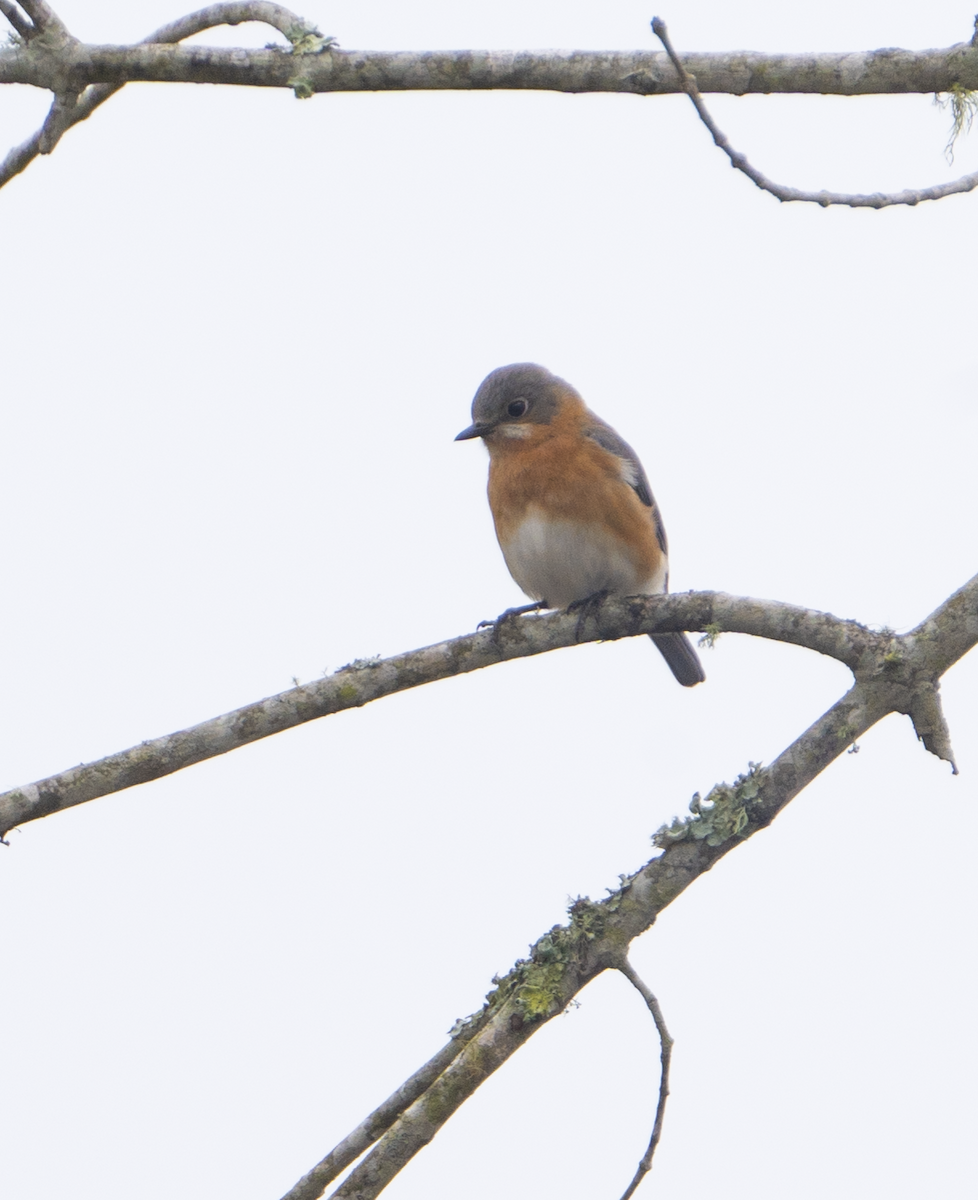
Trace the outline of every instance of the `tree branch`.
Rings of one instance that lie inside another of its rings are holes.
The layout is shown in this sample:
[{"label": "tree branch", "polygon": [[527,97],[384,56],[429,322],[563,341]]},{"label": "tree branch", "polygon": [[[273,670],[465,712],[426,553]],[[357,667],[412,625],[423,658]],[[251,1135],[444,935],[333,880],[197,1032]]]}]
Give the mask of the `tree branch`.
[{"label": "tree branch", "polygon": [[500,626],[383,660],[359,660],[317,682],[298,687],[186,729],[0,795],[0,838],[12,827],[163,776],[314,719],[361,706],[379,698],[506,661],[590,641],[613,640],[648,633],[689,630],[738,632],[788,642],[837,658],[853,670],[868,669],[893,647],[893,637],[874,633],[855,622],[777,602],[734,597],[722,593],[704,592],[603,601],[582,618],[576,614],[557,613],[506,621]]},{"label": "tree branch", "polygon": [[[944,49],[916,52],[897,50],[809,55],[767,55],[750,52],[686,55],[682,60],[666,52],[545,51],[345,52],[285,7],[264,1],[215,4],[165,25],[136,46],[86,46],[74,40],[43,0],[21,5],[36,20],[30,25],[11,0],[0,0],[0,10],[20,36],[22,45],[0,49],[0,83],[21,83],[51,90],[57,98],[41,131],[9,152],[0,167],[0,188],[40,155],[51,151],[67,128],[84,120],[126,82],[183,82],[289,88],[301,99],[319,92],[354,91],[526,89],[566,92],[618,92],[646,96],[689,91],[684,73],[693,73],[700,91],[734,94],[809,93],[828,95],[935,93],[978,88],[978,49],[973,40]],[[273,47],[257,50],[175,45],[192,35],[221,24],[235,25],[247,21],[261,21],[281,31],[293,45],[291,55]],[[907,191],[886,202],[913,204],[975,187],[978,175],[918,192]],[[727,150],[758,185],[779,194],[742,156]],[[781,187],[780,199],[810,199],[810,195]],[[817,203],[850,203],[854,200],[819,193]],[[857,201],[881,208],[880,197],[863,197]],[[53,40],[36,36],[46,31],[58,35]]]},{"label": "tree branch", "polygon": [[0,13],[4,16],[20,38],[26,42],[38,32],[34,25],[25,17],[13,0],[0,0]]},{"label": "tree branch", "polygon": [[27,14],[33,23],[35,33],[47,31],[67,37],[68,33],[66,28],[45,0],[18,0],[20,6]]},{"label": "tree branch", "polygon": [[[861,653],[854,687],[766,768],[754,764],[732,784],[718,784],[704,800],[694,795],[688,816],[660,829],[653,840],[662,851],[601,902],[579,899],[570,906],[570,923],[548,931],[495,987],[481,1012],[457,1024],[456,1031],[479,1028],[427,1090],[402,1112],[330,1200],[373,1200],[488,1076],[602,971],[621,968],[631,941],[652,926],[660,912],[727,853],[770,824],[785,806],[859,737],[890,712],[906,712],[922,675],[945,670],[978,642],[978,579],[976,575],[905,638],[874,634],[876,653]],[[283,1200],[315,1200],[321,1193],[311,1183],[299,1192],[312,1173]],[[659,603],[701,599],[702,594],[659,598]],[[549,624],[554,618],[527,618],[518,627]],[[660,1109],[666,1099],[660,1090]]]},{"label": "tree branch", "polygon": [[[622,876],[622,886],[600,903],[581,898],[571,905],[569,924],[553,928],[533,945],[528,959],[519,961],[488,996],[486,1006],[474,1019],[485,1021],[478,1033],[418,1100],[405,1110],[332,1196],[330,1200],[374,1200],[418,1151],[428,1144],[464,1101],[544,1024],[562,1011],[587,984],[606,969],[617,969],[631,941],[652,926],[658,914],[720,859],[774,819],[778,812],[848,746],[886,713],[871,701],[865,686],[859,683],[766,769],[753,766],[732,785],[723,784],[712,790],[712,809],[705,810],[694,796],[692,816],[655,835],[664,852],[631,876]],[[315,1192],[304,1194],[302,1200],[314,1200]]]},{"label": "tree branch", "polygon": [[[685,90],[665,51],[511,51],[465,50],[432,52],[334,51],[303,62],[303,74],[312,92],[431,90],[541,90],[571,93],[608,92],[642,95],[678,94]],[[866,52],[811,54],[766,54],[755,52],[690,53],[681,58],[686,70],[696,77],[700,92],[738,95],[763,94],[877,95],[948,92],[955,83],[969,90],[978,89],[978,49],[966,42],[948,48],[918,51],[888,49]],[[117,84],[140,81],[205,83],[290,88],[296,64],[279,51],[205,46],[182,47],[159,44],[125,46],[71,44],[55,58],[31,53],[31,47],[11,47],[0,52],[0,83],[22,83],[54,91],[65,73],[80,86],[95,83]]]},{"label": "tree branch", "polygon": [[[251,21],[267,24],[284,34],[301,54],[329,48],[334,39],[323,37],[316,28],[282,6],[260,0],[243,3],[217,3],[163,26],[145,39],[143,44],[165,44],[176,43],[211,28],[226,24],[233,25]],[[122,87],[123,83],[92,83],[80,90],[59,95],[56,89],[51,109],[41,129],[25,142],[11,150],[0,165],[0,188],[21,172],[39,155],[51,153],[66,130],[85,120]],[[6,12],[11,0],[0,0],[4,13],[13,24],[15,18]],[[25,40],[38,31],[32,27]]]},{"label": "tree branch", "polygon": [[957,180],[923,189],[906,189],[898,193],[849,194],[820,191],[806,191],[773,182],[750,164],[745,155],[735,150],[713,120],[698,90],[696,80],[684,67],[671,42],[666,25],[659,17],[652,20],[652,29],[663,45],[683,85],[701,120],[711,134],[715,143],[728,157],[733,167],[747,176],[757,187],[783,202],[798,201],[827,206],[870,207],[876,209],[896,205],[914,206],[923,201],[938,200],[950,195],[969,192],[978,186],[978,172],[965,175]]},{"label": "tree branch", "polygon": [[624,957],[617,969],[629,980],[642,996],[652,1015],[660,1041],[660,1082],[656,1110],[649,1145],[630,1184],[620,1200],[630,1200],[651,1168],[653,1158],[662,1133],[666,1101],[669,1094],[669,1073],[674,1042],[666,1026],[659,1002],[655,996],[637,973],[628,959]]},{"label": "tree branch", "polygon": [[412,1076],[291,1188],[281,1200],[316,1200],[330,1183],[335,1179],[376,1141],[410,1105],[420,1098],[485,1024],[487,1013],[466,1022],[459,1022],[451,1032],[451,1040],[428,1063]]}]

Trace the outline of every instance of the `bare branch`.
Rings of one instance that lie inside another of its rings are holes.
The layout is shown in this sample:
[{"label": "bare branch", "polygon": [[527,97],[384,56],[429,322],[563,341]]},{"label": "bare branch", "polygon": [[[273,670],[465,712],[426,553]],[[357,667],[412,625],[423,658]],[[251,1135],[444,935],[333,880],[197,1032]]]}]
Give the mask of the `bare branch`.
[{"label": "bare branch", "polygon": [[911,718],[916,734],[927,750],[951,765],[953,774],[958,774],[951,744],[949,731],[940,700],[939,685],[936,681],[932,682],[922,681],[919,687],[914,691],[907,714]]},{"label": "bare branch", "polygon": [[67,29],[45,0],[19,0],[20,7],[25,11],[32,21],[36,32],[50,31],[68,37]]},{"label": "bare branch", "polygon": [[[919,52],[898,50],[810,55],[767,55],[750,52],[687,55],[681,60],[666,52],[543,51],[345,52],[284,6],[265,2],[215,4],[165,25],[136,46],[85,46],[72,39],[45,3],[22,6],[60,35],[60,44],[38,53],[40,25],[25,22],[12,0],[0,0],[0,7],[25,44],[0,51],[0,83],[21,83],[80,98],[74,106],[64,102],[51,113],[44,129],[11,151],[0,166],[0,188],[39,155],[50,151],[66,129],[83,120],[124,83],[138,81],[183,82],[288,88],[303,99],[320,92],[361,91],[504,89],[626,93],[644,96],[689,91],[684,81],[691,72],[700,91],[734,94],[802,93],[843,95],[965,92],[978,88],[978,49],[973,42]],[[260,50],[174,45],[209,27],[260,20],[282,32],[292,44],[292,55],[275,48]],[[951,183],[889,197],[843,197],[828,193],[808,194],[781,187],[779,197],[880,207],[890,203],[913,204],[975,187],[978,175]],[[751,168],[744,157],[728,149],[733,162],[769,191],[778,187]]]},{"label": "bare branch", "polygon": [[978,172],[971,173],[951,182],[922,189],[906,189],[898,193],[850,194],[821,191],[805,191],[775,183],[750,164],[745,155],[734,149],[711,116],[700,94],[695,77],[687,71],[672,45],[665,23],[657,17],[652,20],[652,29],[662,42],[681,82],[702,121],[711,134],[715,143],[728,157],[732,166],[747,176],[757,186],[783,202],[796,201],[814,203],[824,207],[833,205],[879,209],[895,205],[914,206],[922,201],[938,200],[950,195],[969,192],[978,186]]},{"label": "bare branch", "polygon": [[[254,0],[250,3],[218,3],[165,25],[144,39],[144,44],[174,44],[210,28],[253,21],[267,24],[281,32],[295,45],[313,49],[328,48],[333,39],[323,37],[316,28],[281,5]],[[0,165],[0,188],[21,172],[39,155],[51,153],[66,130],[85,120],[102,104],[122,88],[123,83],[92,83],[81,93],[56,94],[47,118],[41,129],[25,142],[11,150]],[[14,18],[6,12],[11,0],[0,0],[5,15],[14,23]],[[28,39],[38,32],[32,25],[23,36]]]},{"label": "bare branch", "polygon": [[303,685],[200,724],[0,795],[0,837],[14,826],[158,778],[319,717],[359,707],[382,697],[512,659],[525,657],[587,641],[612,640],[649,633],[706,629],[745,633],[807,647],[838,659],[855,671],[868,670],[891,648],[891,639],[850,621],[781,603],[733,597],[721,593],[705,592],[606,600],[582,617],[561,613],[507,621],[496,629],[479,632],[383,660],[358,661],[313,684]]},{"label": "bare branch", "polygon": [[[403,1113],[335,1192],[330,1200],[374,1200],[419,1150],[429,1143],[462,1103],[545,1023],[563,1011],[576,994],[605,969],[618,969],[631,941],[652,926],[659,913],[724,856],[768,824],[812,780],[887,712],[873,694],[873,685],[859,682],[766,769],[754,766],[734,783],[713,789],[725,795],[708,815],[696,810],[688,819],[660,832],[655,841],[665,851],[631,876],[622,876],[622,886],[600,903],[580,898],[571,906],[568,926],[556,926],[535,943],[527,960],[521,960],[497,985],[478,1018],[489,1017],[478,1033],[423,1095]],[[305,1193],[302,1200],[314,1200],[314,1194]]]},{"label": "bare branch", "polygon": [[628,979],[643,997],[652,1015],[660,1040],[660,1081],[656,1111],[649,1146],[639,1164],[633,1179],[620,1200],[630,1200],[651,1168],[653,1158],[662,1133],[666,1101],[669,1094],[669,1073],[674,1042],[668,1031],[658,1000],[637,973],[626,956],[618,966],[618,970]]},{"label": "bare branch", "polygon": [[26,19],[16,4],[11,0],[0,0],[0,12],[7,20],[21,39],[26,42],[38,32],[34,25]]},{"label": "bare branch", "polygon": [[[945,670],[978,642],[978,579],[977,575],[903,639],[881,634],[875,661],[868,651],[861,656],[855,686],[766,768],[754,764],[732,784],[717,784],[704,801],[694,795],[689,816],[659,830],[653,841],[662,851],[600,903],[581,898],[571,905],[569,925],[553,927],[505,977],[497,980],[484,1008],[468,1021],[480,1023],[478,1032],[418,1099],[406,1108],[332,1196],[332,1200],[373,1200],[493,1071],[605,969],[622,969],[629,943],[652,925],[661,911],[728,852],[771,823],[783,808],[858,738],[891,711],[909,711],[908,691],[919,685],[922,671]],[[654,1151],[668,1087],[660,1084],[659,1110],[649,1151]],[[312,1187],[288,1194],[286,1200],[315,1200],[320,1193]],[[529,617],[519,628],[545,622]],[[665,1054],[667,1032],[658,1019]],[[645,1172],[641,1165],[628,1195]]]},{"label": "bare branch", "polygon": [[[303,60],[303,73],[313,92],[432,90],[541,90],[568,93],[620,93],[644,96],[684,93],[685,89],[665,51],[515,51],[474,49],[436,52],[335,50]],[[747,51],[687,54],[681,60],[702,93],[749,94],[889,95],[947,93],[955,83],[970,90],[978,89],[978,49],[965,42],[948,48],[918,51],[888,49],[818,54],[766,54]],[[296,63],[279,51],[207,46],[181,47],[147,43],[132,46],[71,44],[54,61],[14,48],[0,53],[0,83],[24,83],[54,91],[60,74],[67,73],[79,83],[181,82],[287,88]]]},{"label": "bare branch", "polygon": [[74,115],[78,100],[78,93],[68,92],[55,95],[50,109],[38,136],[38,151],[42,154],[49,154],[55,147],[63,134],[75,121]]},{"label": "bare branch", "polygon": [[313,25],[281,5],[260,0],[247,0],[242,3],[217,3],[178,19],[162,27],[144,39],[144,43],[168,44],[177,43],[200,32],[222,25],[234,25],[250,22],[267,24],[282,33],[289,41],[294,43],[310,33],[319,33]]},{"label": "bare branch", "polygon": [[281,1200],[317,1200],[327,1186],[375,1142],[411,1104],[419,1098],[444,1071],[485,1023],[488,1014],[482,1014],[467,1022],[459,1022],[452,1032],[452,1040],[426,1064],[403,1084],[284,1195]]}]

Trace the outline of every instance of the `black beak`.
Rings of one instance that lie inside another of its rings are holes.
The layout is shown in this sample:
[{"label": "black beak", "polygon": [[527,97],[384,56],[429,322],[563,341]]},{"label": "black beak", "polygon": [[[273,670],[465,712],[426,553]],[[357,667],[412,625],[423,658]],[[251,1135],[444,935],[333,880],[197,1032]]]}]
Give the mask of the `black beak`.
[{"label": "black beak", "polygon": [[457,435],[454,440],[467,440],[483,436],[488,431],[489,426],[477,424],[472,424]]}]

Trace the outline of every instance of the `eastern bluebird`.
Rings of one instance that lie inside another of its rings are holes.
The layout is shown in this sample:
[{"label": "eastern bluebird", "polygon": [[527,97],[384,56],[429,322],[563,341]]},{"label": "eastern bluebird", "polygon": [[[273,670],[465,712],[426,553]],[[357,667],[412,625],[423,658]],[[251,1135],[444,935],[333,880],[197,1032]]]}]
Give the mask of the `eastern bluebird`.
[{"label": "eastern bluebird", "polygon": [[[668,557],[666,533],[644,470],[634,451],[614,430],[588,409],[577,390],[539,365],[522,363],[494,369],[479,387],[472,405],[473,424],[457,435],[456,441],[482,437],[490,455],[488,495],[497,536],[507,567],[519,587],[542,607],[565,608],[600,594],[616,596],[659,594],[668,591]],[[683,633],[649,635],[682,686],[694,686],[706,678],[697,653]]]}]

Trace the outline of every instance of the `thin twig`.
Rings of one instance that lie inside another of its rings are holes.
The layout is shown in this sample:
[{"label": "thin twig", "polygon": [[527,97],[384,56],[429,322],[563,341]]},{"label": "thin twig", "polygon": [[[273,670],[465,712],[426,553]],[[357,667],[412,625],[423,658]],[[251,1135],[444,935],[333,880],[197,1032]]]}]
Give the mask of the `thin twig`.
[{"label": "thin twig", "polygon": [[13,0],[0,0],[0,12],[7,20],[18,34],[25,42],[30,40],[38,31],[36,27],[26,19]]},{"label": "thin twig", "polygon": [[174,44],[207,29],[222,25],[235,25],[248,22],[256,22],[266,24],[276,29],[291,41],[304,32],[316,32],[311,24],[284,6],[264,0],[247,0],[237,3],[217,3],[173,21],[142,40],[147,44],[155,43]]},{"label": "thin twig", "polygon": [[660,1040],[660,1079],[657,1105],[651,1138],[645,1154],[639,1164],[634,1177],[620,1200],[630,1200],[651,1168],[652,1160],[661,1137],[666,1103],[669,1092],[669,1073],[674,1042],[666,1026],[659,1002],[655,996],[637,973],[627,957],[623,957],[617,968],[642,995],[652,1015]]},{"label": "thin twig", "polygon": [[692,102],[700,118],[711,134],[715,143],[728,157],[732,166],[747,176],[757,186],[783,202],[796,201],[818,204],[823,207],[833,206],[866,207],[877,209],[897,205],[914,206],[923,201],[938,200],[950,195],[969,192],[978,187],[978,172],[966,175],[955,181],[922,189],[906,189],[897,193],[849,194],[820,191],[804,191],[773,182],[750,164],[745,155],[733,148],[708,111],[700,93],[694,76],[687,71],[672,45],[665,23],[657,17],[652,20],[652,29],[663,45],[686,93]]},{"label": "thin twig", "polygon": [[[280,5],[259,0],[242,3],[218,3],[169,23],[142,40],[142,44],[175,44],[208,29],[223,25],[235,25],[250,21],[268,24],[293,42],[305,35],[319,36],[317,30],[302,18]],[[72,104],[56,97],[41,129],[10,151],[0,165],[0,189],[23,170],[39,155],[51,153],[66,130],[87,119],[99,107],[125,85],[121,84],[90,84]],[[4,13],[13,24],[13,17],[6,11],[11,0],[0,0]],[[39,31],[32,26],[24,36],[28,39]]]}]

